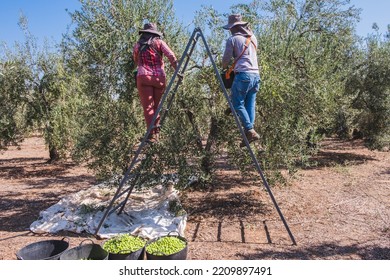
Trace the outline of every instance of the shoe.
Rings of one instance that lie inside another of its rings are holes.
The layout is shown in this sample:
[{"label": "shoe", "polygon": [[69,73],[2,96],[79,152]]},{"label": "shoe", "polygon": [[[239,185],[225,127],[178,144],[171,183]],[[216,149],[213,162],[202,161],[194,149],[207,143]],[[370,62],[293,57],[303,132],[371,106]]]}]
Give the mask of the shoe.
[{"label": "shoe", "polygon": [[[252,142],[260,140],[260,135],[253,129],[251,129],[247,131],[246,130],[245,134],[247,138],[249,143],[253,143]],[[246,145],[245,140],[244,142],[244,138],[240,144],[240,147],[245,147]]]},{"label": "shoe", "polygon": [[150,143],[157,143],[159,140],[159,133],[152,133],[154,134],[150,134],[147,141]]}]

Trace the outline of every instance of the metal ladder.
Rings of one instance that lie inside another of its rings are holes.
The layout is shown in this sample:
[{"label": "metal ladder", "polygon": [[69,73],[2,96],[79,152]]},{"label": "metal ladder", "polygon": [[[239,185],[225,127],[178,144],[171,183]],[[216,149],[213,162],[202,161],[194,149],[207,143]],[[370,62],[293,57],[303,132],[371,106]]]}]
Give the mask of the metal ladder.
[{"label": "metal ladder", "polygon": [[[277,203],[275,198],[263,173],[259,163],[251,147],[237,115],[234,109],[215,62],[206,40],[200,28],[195,28],[189,40],[177,67],[162,97],[159,105],[154,115],[150,125],[135,153],[133,158],[128,168],[120,182],[118,188],[104,214],[94,234],[97,235],[107,216],[111,214],[121,207],[118,214],[121,214],[132,192],[140,174],[141,173],[131,173],[135,168],[137,163],[141,161],[141,168],[142,166],[142,162],[139,158],[142,151],[147,144],[147,140],[151,132],[154,128],[154,123],[162,109],[164,103],[167,99],[167,104],[166,109],[161,113],[160,124],[162,126],[168,114],[173,102],[176,93],[182,81],[182,77],[180,73],[184,73],[187,67],[192,54],[199,39],[203,41],[206,51],[210,59],[221,88],[231,110],[238,128],[245,143],[253,162],[274,205],[288,233],[293,245],[297,245],[295,239]],[[114,202],[126,195],[123,201],[113,208]],[[128,180],[132,180],[129,186],[124,190],[122,190]],[[172,94],[171,92],[172,86],[173,87]],[[173,86],[176,80],[175,86]]]}]

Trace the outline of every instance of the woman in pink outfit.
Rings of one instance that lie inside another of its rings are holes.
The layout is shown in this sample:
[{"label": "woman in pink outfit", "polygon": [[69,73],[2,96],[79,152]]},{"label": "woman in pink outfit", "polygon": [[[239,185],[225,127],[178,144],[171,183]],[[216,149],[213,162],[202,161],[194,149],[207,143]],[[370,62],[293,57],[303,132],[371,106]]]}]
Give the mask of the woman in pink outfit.
[{"label": "woman in pink outfit", "polygon": [[[161,98],[164,93],[166,85],[166,77],[164,67],[163,54],[167,57],[172,67],[176,70],[177,66],[177,60],[174,53],[162,39],[162,34],[157,29],[156,23],[147,23],[142,30],[139,31],[140,37],[133,50],[134,61],[136,62],[138,71],[137,76],[137,87],[144,113],[144,117],[148,128],[151,124],[155,113],[159,105]],[[149,142],[154,142],[158,141],[160,116],[158,115],[155,121],[149,137]]]}]

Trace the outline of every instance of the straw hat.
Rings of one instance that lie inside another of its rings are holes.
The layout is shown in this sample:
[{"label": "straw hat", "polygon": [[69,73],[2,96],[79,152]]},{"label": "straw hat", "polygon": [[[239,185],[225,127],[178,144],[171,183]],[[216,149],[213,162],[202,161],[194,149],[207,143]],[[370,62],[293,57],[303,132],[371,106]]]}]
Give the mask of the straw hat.
[{"label": "straw hat", "polygon": [[242,21],[242,18],[240,14],[233,14],[228,17],[228,24],[222,27],[225,29],[229,29],[228,30],[237,25],[246,25],[249,23],[247,22]]},{"label": "straw hat", "polygon": [[148,23],[144,24],[144,25],[143,29],[139,30],[139,34],[144,33],[150,33],[158,35],[161,37],[163,34],[157,30],[157,27],[155,23]]}]

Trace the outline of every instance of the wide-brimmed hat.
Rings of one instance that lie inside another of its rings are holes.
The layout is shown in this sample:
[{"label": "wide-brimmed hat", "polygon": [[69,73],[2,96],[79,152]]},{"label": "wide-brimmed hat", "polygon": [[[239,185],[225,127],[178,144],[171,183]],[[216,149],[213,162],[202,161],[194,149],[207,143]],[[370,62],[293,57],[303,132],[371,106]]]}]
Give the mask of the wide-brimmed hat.
[{"label": "wide-brimmed hat", "polygon": [[222,27],[225,29],[230,29],[235,26],[238,25],[246,25],[249,23],[247,22],[242,21],[242,18],[240,14],[233,14],[228,17],[228,24]]},{"label": "wide-brimmed hat", "polygon": [[144,33],[150,33],[155,34],[160,36],[164,35],[162,33],[157,30],[157,25],[154,23],[148,23],[144,24],[144,25],[143,29],[139,30],[139,34]]}]

